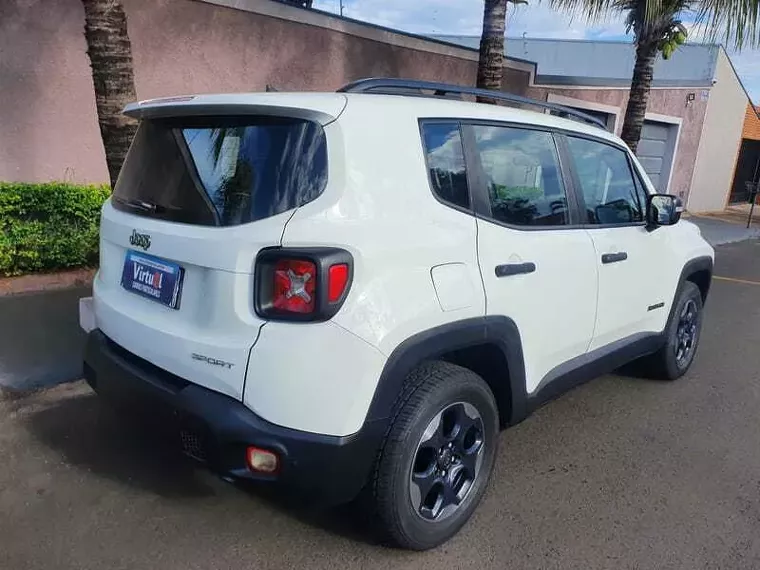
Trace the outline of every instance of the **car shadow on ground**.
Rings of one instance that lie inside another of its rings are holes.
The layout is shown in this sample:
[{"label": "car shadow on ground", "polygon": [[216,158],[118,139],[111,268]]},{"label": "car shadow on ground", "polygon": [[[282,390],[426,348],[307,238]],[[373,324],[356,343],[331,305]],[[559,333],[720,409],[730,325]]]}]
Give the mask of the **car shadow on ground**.
[{"label": "car shadow on ground", "polygon": [[[219,494],[219,487],[208,469],[182,454],[176,441],[163,434],[157,434],[136,422],[135,418],[109,407],[94,395],[85,394],[62,400],[28,414],[25,422],[28,430],[36,439],[55,452],[61,454],[65,462],[72,466],[123,485],[166,498],[179,500],[211,498]],[[239,493],[255,502],[262,502],[303,523],[349,539],[370,544],[381,543],[372,527],[371,520],[361,515],[355,503],[326,509],[311,505],[304,505],[301,498],[248,482],[235,482],[234,485]],[[251,505],[251,512],[255,512],[255,505]]]},{"label": "car shadow on ground", "polygon": [[653,366],[652,362],[644,358],[624,365],[610,373],[613,376],[624,380],[641,381],[646,381],[654,383],[666,383],[671,381],[663,378],[664,372]]},{"label": "car shadow on ground", "polygon": [[87,394],[61,400],[52,405],[37,410],[28,415],[26,421],[28,429],[37,439],[53,450],[61,453],[67,463],[127,486],[143,489],[166,498],[203,497],[213,494],[213,490],[196,476],[196,470],[192,462],[172,449],[169,441],[159,437],[133,422],[124,421],[117,412],[107,407],[94,396]]}]

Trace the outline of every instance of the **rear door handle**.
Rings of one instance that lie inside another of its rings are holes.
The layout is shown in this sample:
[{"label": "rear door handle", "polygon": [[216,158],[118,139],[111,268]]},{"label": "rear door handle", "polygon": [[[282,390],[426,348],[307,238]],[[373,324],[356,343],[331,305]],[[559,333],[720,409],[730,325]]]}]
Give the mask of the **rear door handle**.
[{"label": "rear door handle", "polygon": [[536,269],[536,264],[532,262],[526,262],[522,263],[510,263],[498,265],[495,268],[495,275],[500,278],[515,275],[533,273]]},{"label": "rear door handle", "polygon": [[627,252],[617,252],[615,253],[611,253],[603,254],[601,258],[603,264],[609,264],[623,261],[627,260]]}]

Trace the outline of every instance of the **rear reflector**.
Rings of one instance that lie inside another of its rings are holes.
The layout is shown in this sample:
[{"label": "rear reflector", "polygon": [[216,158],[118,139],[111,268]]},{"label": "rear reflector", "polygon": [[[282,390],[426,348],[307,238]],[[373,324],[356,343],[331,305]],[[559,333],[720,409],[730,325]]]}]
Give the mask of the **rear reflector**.
[{"label": "rear reflector", "polygon": [[348,282],[349,274],[349,269],[347,264],[336,264],[338,265],[333,265],[329,268],[328,291],[328,300],[331,304],[337,302],[342,296]]},{"label": "rear reflector", "polygon": [[279,460],[277,455],[273,452],[255,447],[254,445],[247,448],[246,456],[247,464],[250,470],[257,473],[272,474],[276,473],[279,469]]}]

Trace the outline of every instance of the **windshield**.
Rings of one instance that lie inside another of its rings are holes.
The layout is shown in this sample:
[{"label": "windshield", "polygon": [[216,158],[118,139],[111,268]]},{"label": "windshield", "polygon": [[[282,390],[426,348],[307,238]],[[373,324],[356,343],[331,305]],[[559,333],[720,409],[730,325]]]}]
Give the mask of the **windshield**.
[{"label": "windshield", "polygon": [[326,140],[321,125],[307,120],[281,118],[186,118],[143,121],[137,132],[114,190],[113,201],[115,207],[138,214],[191,224],[228,226],[248,223],[278,214],[310,202],[322,193],[327,181],[327,155]]}]

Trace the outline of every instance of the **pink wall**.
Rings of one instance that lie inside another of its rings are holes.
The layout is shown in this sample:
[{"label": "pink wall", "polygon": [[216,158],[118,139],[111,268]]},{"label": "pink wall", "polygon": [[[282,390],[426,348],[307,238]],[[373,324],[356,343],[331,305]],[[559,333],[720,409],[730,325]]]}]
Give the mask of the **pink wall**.
[{"label": "pink wall", "polygon": [[[124,0],[134,58],[137,95],[140,99],[188,93],[239,91],[263,91],[268,83],[282,90],[332,90],[356,78],[384,75],[474,84],[477,63],[471,59],[388,44],[320,27],[191,0]],[[67,179],[79,182],[102,182],[108,179],[96,116],[93,91],[83,32],[84,15],[80,0],[0,0],[0,180],[33,181]],[[706,105],[699,98],[687,108],[684,101],[688,90],[653,90],[648,111],[684,118],[671,187],[673,193],[688,192]],[[528,73],[506,68],[505,89],[545,100],[548,92],[624,108],[628,91],[620,90],[528,88]]]},{"label": "pink wall", "polygon": [[[373,76],[404,77],[472,85],[476,79],[476,62],[449,56],[392,45],[314,26],[206,3],[183,0],[123,0],[127,9],[135,61],[137,90],[140,98],[192,92],[263,91],[268,83],[280,90],[333,90],[355,79]],[[519,92],[526,92],[529,73],[506,69],[505,83]]]},{"label": "pink wall", "polygon": [[412,76],[428,79],[444,77],[453,82],[470,83],[475,72],[471,62],[391,46],[311,26],[204,3],[181,0],[124,0],[127,10],[135,60],[137,89],[141,98],[188,92],[261,91],[269,83],[283,90],[333,90],[351,80],[369,75]]},{"label": "pink wall", "polygon": [[97,122],[93,89],[83,32],[84,13],[80,0],[0,0],[0,181],[39,181],[62,179],[91,182],[100,182],[109,180]]},{"label": "pink wall", "polygon": [[[472,85],[477,67],[474,61],[385,44],[327,29],[190,0],[124,0],[135,65],[136,88],[139,99],[187,93],[264,90],[268,83],[282,90],[332,90],[352,80],[373,75],[402,76]],[[102,182],[108,179],[97,122],[91,76],[83,34],[84,16],[80,0],[0,0],[0,180],[19,181],[73,180],[79,182]],[[519,93],[526,90],[529,74],[508,69],[508,84]]]}]

